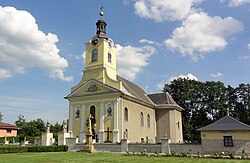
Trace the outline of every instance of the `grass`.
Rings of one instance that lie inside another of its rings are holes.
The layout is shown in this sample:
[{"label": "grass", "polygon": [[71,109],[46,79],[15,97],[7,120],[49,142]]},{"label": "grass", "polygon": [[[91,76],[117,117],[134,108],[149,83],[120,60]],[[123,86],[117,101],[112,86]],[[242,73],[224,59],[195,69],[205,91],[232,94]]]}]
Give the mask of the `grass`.
[{"label": "grass", "polygon": [[0,163],[11,163],[9,162],[18,163],[27,163],[31,162],[40,163],[54,163],[65,162],[76,163],[80,162],[93,163],[108,163],[112,162],[125,163],[132,162],[130,163],[135,163],[139,162],[144,163],[160,163],[164,162],[179,163],[185,162],[186,163],[236,163],[246,163],[250,161],[248,160],[237,160],[215,159],[206,159],[188,158],[166,157],[157,157],[135,156],[126,156],[125,154],[115,153],[93,153],[93,154],[77,152],[61,152],[55,153],[51,152],[49,153],[34,153],[12,154],[1,154],[0,157]]}]

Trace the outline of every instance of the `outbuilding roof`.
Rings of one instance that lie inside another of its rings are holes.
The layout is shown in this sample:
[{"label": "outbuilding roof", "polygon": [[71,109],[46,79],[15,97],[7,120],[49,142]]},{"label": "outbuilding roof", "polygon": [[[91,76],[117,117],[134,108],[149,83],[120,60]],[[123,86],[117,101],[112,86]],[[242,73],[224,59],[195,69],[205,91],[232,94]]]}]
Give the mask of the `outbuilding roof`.
[{"label": "outbuilding roof", "polygon": [[11,124],[0,122],[0,129],[9,129],[18,130],[19,128],[19,127]]},{"label": "outbuilding roof", "polygon": [[206,126],[199,129],[197,130],[200,131],[204,131],[211,130],[209,131],[213,130],[214,131],[221,130],[225,131],[226,130],[232,131],[233,130],[250,130],[250,126],[228,115],[211,124]]}]

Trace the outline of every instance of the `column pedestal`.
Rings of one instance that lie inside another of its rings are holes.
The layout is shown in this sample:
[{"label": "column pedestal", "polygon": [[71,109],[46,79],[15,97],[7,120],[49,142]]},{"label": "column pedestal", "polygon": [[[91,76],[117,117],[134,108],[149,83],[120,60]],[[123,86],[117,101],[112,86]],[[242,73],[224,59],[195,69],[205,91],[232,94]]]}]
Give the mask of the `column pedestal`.
[{"label": "column pedestal", "polygon": [[85,133],[86,132],[82,131],[80,133],[80,143],[85,143]]},{"label": "column pedestal", "polygon": [[170,153],[170,146],[169,145],[170,141],[167,139],[161,139],[161,147],[162,151],[160,152],[165,153]]},{"label": "column pedestal", "polygon": [[42,146],[49,146],[53,144],[54,143],[53,134],[54,133],[42,133]]},{"label": "column pedestal", "polygon": [[126,139],[121,139],[121,152],[127,152],[128,150],[128,140]]},{"label": "column pedestal", "polygon": [[66,138],[69,138],[70,137],[70,133],[66,133],[62,132],[58,134],[58,145],[66,145]]},{"label": "column pedestal", "polygon": [[113,130],[113,143],[119,142],[119,130]]},{"label": "column pedestal", "polygon": [[100,128],[99,132],[99,136],[98,134],[99,139],[99,143],[104,143],[104,130],[103,129],[101,130]]}]

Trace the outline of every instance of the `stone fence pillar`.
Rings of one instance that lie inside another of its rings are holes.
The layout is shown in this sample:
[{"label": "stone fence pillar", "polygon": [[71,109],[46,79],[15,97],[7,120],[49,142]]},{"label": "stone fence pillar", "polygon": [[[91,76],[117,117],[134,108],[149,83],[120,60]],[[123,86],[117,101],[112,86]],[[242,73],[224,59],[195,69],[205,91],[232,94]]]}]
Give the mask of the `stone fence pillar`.
[{"label": "stone fence pillar", "polygon": [[66,145],[67,145],[69,149],[67,150],[70,150],[74,148],[77,142],[77,138],[69,137],[70,138],[65,138],[66,140]]},{"label": "stone fence pillar", "polygon": [[169,140],[167,139],[161,139],[161,152],[164,153],[170,153],[170,151]]},{"label": "stone fence pillar", "polygon": [[121,152],[127,152],[128,150],[128,140],[126,139],[122,139],[121,142]]}]

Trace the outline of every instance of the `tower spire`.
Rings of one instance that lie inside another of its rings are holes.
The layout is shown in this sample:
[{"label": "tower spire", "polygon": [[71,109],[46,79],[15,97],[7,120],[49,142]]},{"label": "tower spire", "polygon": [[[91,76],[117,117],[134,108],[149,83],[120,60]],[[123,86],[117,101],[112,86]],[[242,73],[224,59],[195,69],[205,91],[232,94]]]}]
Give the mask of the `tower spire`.
[{"label": "tower spire", "polygon": [[102,5],[100,9],[101,10],[99,14],[100,15],[100,19],[97,21],[96,26],[97,27],[96,34],[99,38],[107,38],[106,35],[106,27],[107,23],[101,18],[104,16],[103,7]]}]

